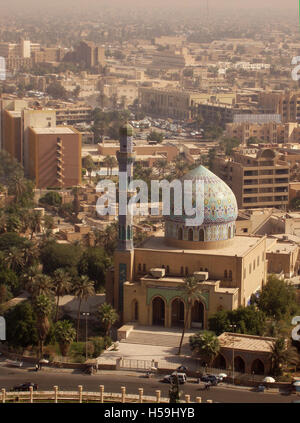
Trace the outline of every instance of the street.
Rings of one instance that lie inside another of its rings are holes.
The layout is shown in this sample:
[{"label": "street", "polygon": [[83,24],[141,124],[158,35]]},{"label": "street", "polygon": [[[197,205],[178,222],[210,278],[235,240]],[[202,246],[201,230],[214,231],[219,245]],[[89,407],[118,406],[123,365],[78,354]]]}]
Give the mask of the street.
[{"label": "street", "polygon": [[[53,370],[44,369],[37,373],[31,368],[27,368],[19,369],[6,367],[2,365],[0,368],[0,387],[9,390],[15,385],[30,381],[38,384],[38,390],[52,390],[54,385],[58,385],[59,389],[72,391],[77,390],[77,385],[83,385],[83,391],[90,391],[99,392],[99,385],[104,385],[105,392],[121,392],[121,386],[126,386],[127,393],[134,394],[138,394],[138,388],[143,387],[145,395],[155,395],[155,390],[160,389],[162,393],[162,397],[168,397],[168,393],[169,385],[161,382],[159,377],[147,378],[143,374],[139,374],[127,371],[118,372],[110,371],[100,371],[94,376],[84,374],[76,370],[66,371]],[[224,385],[212,388],[208,391],[203,390],[204,383],[199,385],[195,383],[189,382],[184,385],[180,385],[180,389],[183,394],[189,394],[191,397],[191,401],[195,401],[196,396],[201,397],[203,402],[209,399],[221,403],[290,403],[296,399],[296,395],[289,395],[278,393],[262,393],[254,392],[241,388],[231,388]]]}]

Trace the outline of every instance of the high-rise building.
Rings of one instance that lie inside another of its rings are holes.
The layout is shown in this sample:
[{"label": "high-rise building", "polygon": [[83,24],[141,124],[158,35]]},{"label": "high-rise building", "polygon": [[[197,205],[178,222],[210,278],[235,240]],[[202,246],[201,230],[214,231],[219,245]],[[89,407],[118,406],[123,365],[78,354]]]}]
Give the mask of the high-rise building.
[{"label": "high-rise building", "polygon": [[235,195],[239,208],[254,208],[269,207],[286,208],[289,201],[289,189],[290,167],[288,163],[280,158],[282,156],[278,152],[269,148],[262,149],[254,148],[239,148],[234,153],[232,158],[217,156],[214,161],[213,171],[230,186]]},{"label": "high-rise building", "polygon": [[28,162],[29,177],[34,180],[37,188],[60,187],[69,187],[81,184],[81,134],[73,128],[69,127],[43,127],[45,128],[30,127],[28,130],[29,154],[29,164]]},{"label": "high-rise building", "polygon": [[105,62],[105,48],[90,41],[81,41],[77,46],[75,50],[75,58],[76,62],[85,64],[86,67],[91,68],[99,65],[104,66]]}]

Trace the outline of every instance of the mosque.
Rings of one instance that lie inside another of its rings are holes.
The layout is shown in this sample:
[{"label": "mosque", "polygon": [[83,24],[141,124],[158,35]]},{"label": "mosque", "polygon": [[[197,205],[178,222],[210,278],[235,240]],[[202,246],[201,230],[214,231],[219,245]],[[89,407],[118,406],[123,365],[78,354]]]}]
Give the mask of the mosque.
[{"label": "mosque", "polygon": [[[119,242],[114,257],[114,267],[107,273],[106,290],[107,299],[118,311],[123,324],[130,323],[146,326],[179,327],[183,325],[187,301],[183,287],[187,276],[195,276],[201,288],[199,298],[193,300],[192,310],[188,323],[189,328],[207,329],[209,317],[220,310],[233,310],[240,306],[246,306],[249,302],[251,295],[261,289],[267,278],[266,237],[236,235],[235,224],[238,213],[236,198],[227,184],[203,166],[199,166],[186,175],[184,179],[193,181],[202,180],[204,184],[204,220],[201,226],[193,227],[186,225],[186,216],[169,216],[165,218],[164,236],[151,237],[139,248],[134,248],[132,227],[133,221],[131,215],[119,215]],[[134,157],[132,134],[132,128],[125,124],[120,130],[120,150],[117,155],[120,171],[127,171],[129,182],[132,178]]]}]

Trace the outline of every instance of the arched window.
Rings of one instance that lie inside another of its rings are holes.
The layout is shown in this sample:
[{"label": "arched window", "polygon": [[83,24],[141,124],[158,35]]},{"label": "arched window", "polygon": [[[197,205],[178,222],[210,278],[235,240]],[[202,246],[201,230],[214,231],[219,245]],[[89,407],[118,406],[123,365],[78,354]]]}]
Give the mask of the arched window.
[{"label": "arched window", "polygon": [[170,272],[169,266],[167,264],[166,270],[166,274],[169,274]]},{"label": "arched window", "polygon": [[129,225],[127,227],[127,239],[130,240],[131,238],[131,229]]},{"label": "arched window", "polygon": [[226,269],[224,272],[224,279],[227,279],[228,278],[228,274]]},{"label": "arched window", "polygon": [[231,227],[229,227],[228,230],[228,239],[232,238],[231,237]]},{"label": "arched window", "polygon": [[188,267],[186,267],[185,270],[185,274],[187,277],[188,273]]},{"label": "arched window", "polygon": [[193,241],[193,230],[191,227],[188,232],[188,239],[189,241]]},{"label": "arched window", "polygon": [[146,264],[143,264],[143,272],[146,272]]},{"label": "arched window", "polygon": [[138,266],[138,272],[141,272],[142,268],[141,263],[139,263]]},{"label": "arched window", "polygon": [[229,280],[232,281],[232,272],[233,271],[229,270]]},{"label": "arched window", "polygon": [[205,230],[201,229],[199,231],[199,241],[204,241],[204,231]]},{"label": "arched window", "polygon": [[122,235],[121,239],[124,240],[126,239],[126,233],[125,228],[126,227],[122,226]]},{"label": "arched window", "polygon": [[178,240],[183,240],[183,229],[180,227],[178,230]]}]

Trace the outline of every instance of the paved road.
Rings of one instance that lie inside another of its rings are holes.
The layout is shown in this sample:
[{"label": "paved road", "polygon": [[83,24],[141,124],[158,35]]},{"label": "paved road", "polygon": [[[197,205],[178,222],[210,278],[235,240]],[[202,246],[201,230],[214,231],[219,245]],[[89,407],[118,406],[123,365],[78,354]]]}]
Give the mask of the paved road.
[{"label": "paved road", "polygon": [[[138,394],[138,388],[143,386],[145,395],[155,395],[155,389],[161,389],[163,397],[168,397],[168,385],[160,382],[159,378],[154,378],[148,379],[141,375],[135,373],[125,372],[113,372],[101,371],[96,375],[90,376],[77,371],[53,371],[43,370],[37,373],[30,368],[19,369],[11,368],[1,365],[0,370],[0,388],[10,389],[16,384],[22,383],[30,381],[38,384],[40,390],[52,390],[54,385],[58,385],[60,390],[77,390],[77,385],[83,385],[83,390],[99,392],[99,385],[103,384],[106,392],[120,392],[120,387],[125,385],[128,393],[134,394]],[[213,387],[208,391],[203,391],[203,384],[199,385],[195,383],[189,382],[181,386],[182,393],[190,394],[193,402],[198,395],[204,400],[211,399],[215,402],[230,403],[289,403],[297,398],[295,395],[291,395],[253,392],[249,390],[232,388],[224,386]]]}]

